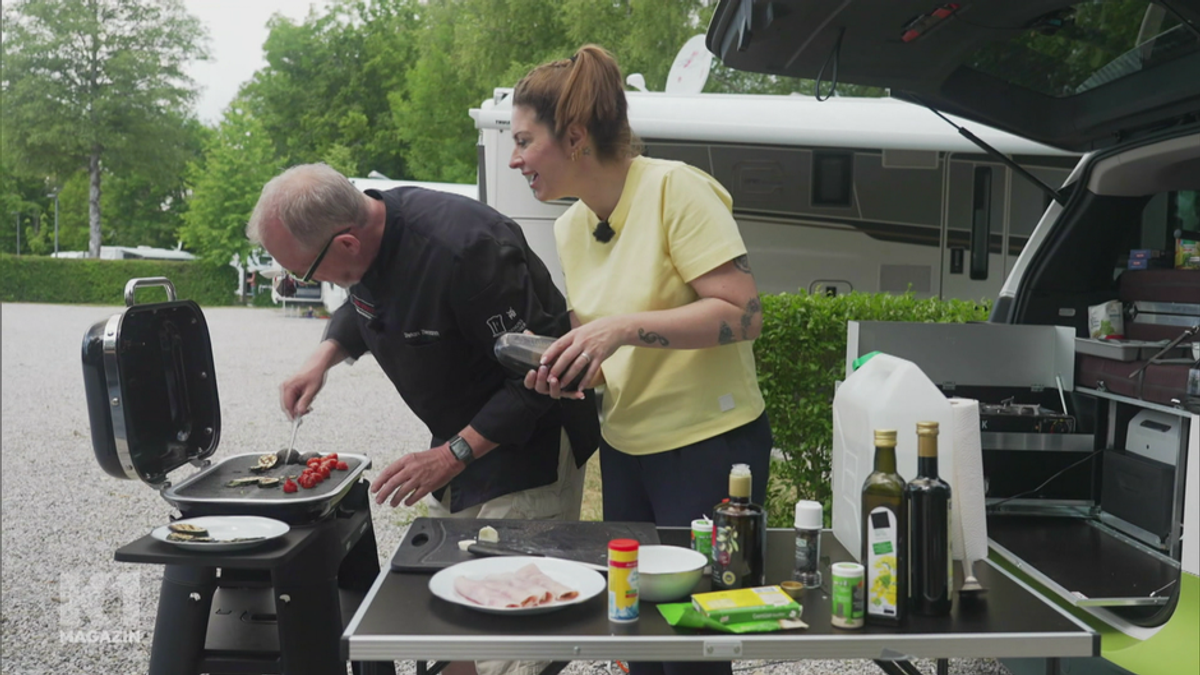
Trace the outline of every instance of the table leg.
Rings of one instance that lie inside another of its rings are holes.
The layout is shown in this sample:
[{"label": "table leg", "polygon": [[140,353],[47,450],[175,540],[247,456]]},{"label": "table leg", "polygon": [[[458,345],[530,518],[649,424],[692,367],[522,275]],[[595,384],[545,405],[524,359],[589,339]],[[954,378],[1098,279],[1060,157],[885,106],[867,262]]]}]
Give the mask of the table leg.
[{"label": "table leg", "polygon": [[445,661],[435,661],[432,666],[427,666],[426,662],[422,660],[418,660],[416,663],[416,675],[435,675],[443,670],[449,663]]},{"label": "table leg", "polygon": [[216,587],[216,568],[166,565],[159,598],[149,668],[149,675],[190,675],[198,672],[200,661],[203,655],[212,600]]},{"label": "table leg", "polygon": [[876,665],[888,675],[921,675],[920,670],[910,662],[906,660],[875,660]]},{"label": "table leg", "polygon": [[936,675],[949,675],[949,666],[948,659],[937,659],[936,664]]}]

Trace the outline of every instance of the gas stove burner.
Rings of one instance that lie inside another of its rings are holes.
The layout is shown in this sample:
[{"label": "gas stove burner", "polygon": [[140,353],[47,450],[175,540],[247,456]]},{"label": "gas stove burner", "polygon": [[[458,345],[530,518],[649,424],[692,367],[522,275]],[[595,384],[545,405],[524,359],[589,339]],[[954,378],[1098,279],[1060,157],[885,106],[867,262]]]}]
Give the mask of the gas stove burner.
[{"label": "gas stove burner", "polygon": [[1016,403],[1009,399],[997,404],[980,403],[981,430],[1042,433],[1073,433],[1075,425],[1074,418],[1038,404],[1028,404]]},{"label": "gas stove burner", "polygon": [[1054,411],[1037,404],[1022,404],[1008,402],[1000,404],[981,404],[981,412],[986,414],[1009,415],[1051,415],[1058,414]]}]

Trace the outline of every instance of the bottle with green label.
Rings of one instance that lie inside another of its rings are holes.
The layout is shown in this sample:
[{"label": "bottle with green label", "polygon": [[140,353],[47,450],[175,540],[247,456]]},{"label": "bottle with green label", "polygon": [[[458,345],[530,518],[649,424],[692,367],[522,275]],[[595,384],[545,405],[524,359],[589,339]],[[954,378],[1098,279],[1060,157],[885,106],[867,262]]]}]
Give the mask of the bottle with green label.
[{"label": "bottle with green label", "polygon": [[765,585],[766,514],[764,507],[751,502],[751,471],[747,464],[735,464],[732,468],[729,479],[729,499],[716,506],[713,513],[714,541],[712,575],[713,590],[723,590],[758,587]]},{"label": "bottle with green label", "polygon": [[916,614],[931,616],[945,616],[951,611],[952,563],[950,527],[951,487],[938,476],[938,440],[939,426],[937,422],[918,422],[918,476],[907,484],[905,494],[909,523],[909,590],[909,610]]},{"label": "bottle with green label", "polygon": [[904,498],[905,480],[896,473],[896,430],[876,430],[874,434],[875,442],[874,470],[865,480],[862,493],[862,563],[865,569],[866,603],[866,619],[869,624],[896,625],[903,619],[907,594],[907,522]]}]

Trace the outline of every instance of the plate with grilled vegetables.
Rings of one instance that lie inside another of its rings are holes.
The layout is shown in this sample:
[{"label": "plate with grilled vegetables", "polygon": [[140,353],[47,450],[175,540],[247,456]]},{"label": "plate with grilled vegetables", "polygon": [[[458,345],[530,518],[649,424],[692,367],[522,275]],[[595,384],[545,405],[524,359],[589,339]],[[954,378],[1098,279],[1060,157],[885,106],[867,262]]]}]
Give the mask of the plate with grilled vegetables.
[{"label": "plate with grilled vegetables", "polygon": [[239,550],[254,547],[283,536],[291,529],[286,523],[274,519],[256,516],[206,516],[180,520],[157,528],[150,533],[153,538],[185,549],[211,552]]}]

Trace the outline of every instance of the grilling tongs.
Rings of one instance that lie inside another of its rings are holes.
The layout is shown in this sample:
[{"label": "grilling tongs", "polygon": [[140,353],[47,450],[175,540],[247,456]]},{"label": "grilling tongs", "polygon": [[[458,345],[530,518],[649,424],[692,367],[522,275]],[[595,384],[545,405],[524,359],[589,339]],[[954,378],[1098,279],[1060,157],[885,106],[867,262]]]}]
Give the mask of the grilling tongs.
[{"label": "grilling tongs", "polygon": [[299,427],[302,422],[303,416],[296,416],[292,421],[292,429],[291,438],[287,448],[289,451],[294,449],[294,443],[297,433]]}]

